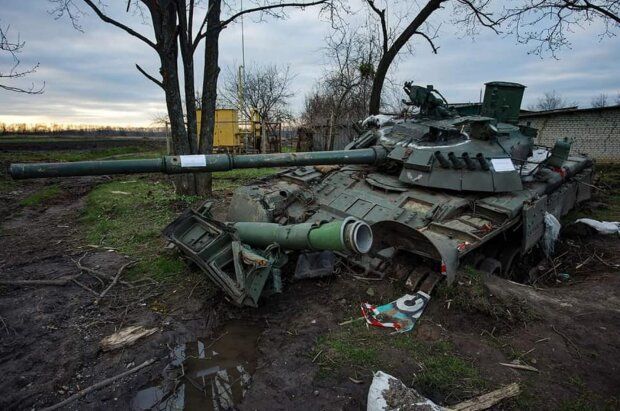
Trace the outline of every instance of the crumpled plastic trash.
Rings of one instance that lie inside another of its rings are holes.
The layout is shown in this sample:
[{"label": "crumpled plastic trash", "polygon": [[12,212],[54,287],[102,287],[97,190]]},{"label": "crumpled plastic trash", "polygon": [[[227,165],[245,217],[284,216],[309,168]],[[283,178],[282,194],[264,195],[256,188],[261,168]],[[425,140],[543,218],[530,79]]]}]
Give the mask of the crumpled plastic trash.
[{"label": "crumpled plastic trash", "polygon": [[374,375],[368,394],[367,401],[367,411],[388,411],[407,410],[442,411],[446,409],[419,394],[415,389],[406,387],[400,380],[388,374],[378,370]]},{"label": "crumpled plastic trash", "polygon": [[546,212],[544,217],[545,229],[542,242],[543,250],[546,256],[550,256],[554,253],[555,244],[559,236],[561,224],[553,214]]},{"label": "crumpled plastic trash", "polygon": [[598,233],[602,234],[607,235],[613,234],[620,235],[620,222],[599,221],[597,220],[586,218],[576,219],[575,223],[581,223],[591,227],[595,229]]}]

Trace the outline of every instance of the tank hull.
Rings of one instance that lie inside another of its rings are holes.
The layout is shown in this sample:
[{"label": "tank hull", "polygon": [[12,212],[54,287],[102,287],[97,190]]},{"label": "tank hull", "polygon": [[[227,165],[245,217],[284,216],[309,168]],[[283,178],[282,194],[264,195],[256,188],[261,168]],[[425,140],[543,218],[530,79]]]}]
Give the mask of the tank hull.
[{"label": "tank hull", "polygon": [[490,245],[493,249],[511,247],[523,256],[531,251],[541,240],[545,228],[544,217],[547,212],[559,219],[581,202],[590,199],[593,165],[586,157],[576,156],[565,161],[562,173],[550,173],[546,180],[525,183],[522,190],[503,193],[466,193],[407,186],[400,183],[397,177],[379,173],[375,166],[347,166],[322,173],[313,168],[292,169],[252,185],[239,188],[233,196],[228,215],[228,221],[260,221],[284,224],[340,219],[353,217],[364,221],[372,227],[375,240],[369,257],[345,256],[351,260],[377,273],[385,273],[385,265],[394,261],[395,255],[403,252],[419,257],[420,264],[426,266],[429,272],[441,272],[449,282],[454,281],[459,266],[492,254],[486,250]]}]

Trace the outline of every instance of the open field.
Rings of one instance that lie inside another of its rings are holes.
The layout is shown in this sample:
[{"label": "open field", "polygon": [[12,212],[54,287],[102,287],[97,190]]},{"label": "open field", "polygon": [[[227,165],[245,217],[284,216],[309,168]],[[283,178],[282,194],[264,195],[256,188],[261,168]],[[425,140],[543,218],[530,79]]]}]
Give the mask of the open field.
[{"label": "open field", "polygon": [[4,153],[26,151],[47,151],[70,150],[99,150],[103,149],[118,150],[132,148],[139,148],[143,151],[155,150],[164,151],[166,147],[166,139],[162,137],[89,137],[67,136],[16,136],[6,135],[0,137],[0,153]]},{"label": "open field", "polygon": [[[179,405],[179,391],[183,390],[186,409],[211,409],[213,402],[202,381],[185,374],[221,363],[203,348],[211,348],[252,374],[251,384],[242,387],[231,383],[237,392],[247,391],[238,409],[356,410],[365,408],[367,391],[375,370],[387,371],[434,400],[448,406],[512,382],[520,382],[522,394],[495,407],[504,410],[610,410],[619,408],[620,366],[620,275],[620,238],[571,236],[562,239],[556,270],[571,274],[567,282],[550,281],[533,287],[497,280],[485,284],[475,270],[465,269],[456,285],[439,287],[413,333],[398,335],[367,327],[360,321],[340,326],[343,321],[359,317],[360,302],[384,303],[402,295],[406,289],[395,279],[363,282],[344,269],[329,279],[296,282],[286,281],[284,294],[269,299],[258,309],[232,307],[195,267],[165,245],[160,230],[187,206],[198,204],[202,199],[176,196],[166,176],[88,177],[17,182],[9,179],[5,171],[9,161],[73,160],[162,154],[159,150],[136,145],[92,150],[20,151],[0,153],[0,280],[72,279],[61,285],[0,285],[0,358],[2,409],[42,408],[60,402],[80,390],[155,358],[156,363],[67,405],[66,409],[148,409],[166,394]],[[564,224],[579,216],[620,221],[620,166],[601,165],[599,187],[604,188],[590,204],[566,217]],[[234,187],[278,171],[268,169],[215,174],[216,215],[223,218]],[[130,324],[158,330],[121,351],[102,352],[98,344],[102,338]],[[97,296],[127,261],[135,262],[100,302]],[[521,371],[499,365],[517,359],[536,368],[538,372]],[[175,359],[181,346],[184,354],[183,368]],[[77,264],[92,269],[81,274]]]}]

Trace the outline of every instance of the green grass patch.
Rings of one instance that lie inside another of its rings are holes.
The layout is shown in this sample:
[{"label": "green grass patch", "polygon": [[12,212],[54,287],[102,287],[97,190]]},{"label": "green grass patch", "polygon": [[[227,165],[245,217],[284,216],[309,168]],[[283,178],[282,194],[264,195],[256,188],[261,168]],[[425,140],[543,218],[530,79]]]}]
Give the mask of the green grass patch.
[{"label": "green grass patch", "polygon": [[360,375],[367,375],[378,370],[382,370],[398,377],[402,377],[404,383],[415,388],[425,395],[438,399],[462,400],[482,391],[487,385],[472,362],[455,355],[453,345],[447,341],[427,342],[416,340],[415,335],[410,333],[391,335],[380,330],[368,329],[361,323],[355,323],[331,332],[319,338],[312,355],[317,357],[320,367],[319,378],[339,377],[344,378]]},{"label": "green grass patch", "polygon": [[124,147],[114,147],[96,150],[69,150],[39,151],[24,151],[0,153],[0,161],[13,162],[58,162],[81,161],[94,160],[122,156],[151,157],[163,155],[163,152],[157,151],[144,151],[144,147],[136,146],[128,146]]},{"label": "green grass patch", "polygon": [[231,190],[239,186],[247,184],[252,181],[272,175],[278,172],[279,168],[256,168],[252,169],[239,169],[226,172],[215,172],[212,174],[213,178],[213,190],[217,191],[226,190]]},{"label": "green grass patch", "polygon": [[620,189],[620,163],[598,163],[595,168],[596,173],[599,177],[599,182],[613,189]]},{"label": "green grass patch", "polygon": [[595,166],[595,174],[598,178],[596,185],[599,189],[592,188],[593,201],[603,203],[603,206],[595,208],[589,208],[587,204],[583,207],[571,211],[561,219],[563,223],[569,223],[574,221],[579,218],[590,218],[602,221],[620,221],[620,163],[602,163]]},{"label": "green grass patch", "polygon": [[620,189],[616,189],[610,192],[596,193],[592,199],[593,201],[603,203],[602,205],[596,208],[590,208],[587,203],[582,207],[571,210],[568,214],[563,217],[561,221],[563,225],[566,224],[571,223],[580,218],[589,218],[601,221],[620,221]]},{"label": "green grass patch", "polygon": [[42,204],[49,200],[58,196],[62,191],[58,185],[50,185],[52,186],[47,186],[39,190],[25,198],[21,200],[19,204],[25,207],[30,206],[34,206]]},{"label": "green grass patch", "polygon": [[0,193],[4,193],[12,191],[17,187],[17,182],[11,179],[7,176],[3,174],[0,174]]},{"label": "green grass patch", "polygon": [[88,243],[114,248],[139,262],[129,270],[129,275],[139,276],[149,276],[159,281],[173,279],[186,270],[186,265],[176,252],[164,250],[165,242],[161,235],[162,229],[175,218],[172,205],[184,200],[175,195],[173,188],[169,183],[141,180],[116,181],[100,185],[88,195],[85,210],[82,217]]},{"label": "green grass patch", "polygon": [[296,148],[297,147],[291,147],[290,145],[286,145],[281,147],[281,152],[284,153],[292,153],[297,151]]}]

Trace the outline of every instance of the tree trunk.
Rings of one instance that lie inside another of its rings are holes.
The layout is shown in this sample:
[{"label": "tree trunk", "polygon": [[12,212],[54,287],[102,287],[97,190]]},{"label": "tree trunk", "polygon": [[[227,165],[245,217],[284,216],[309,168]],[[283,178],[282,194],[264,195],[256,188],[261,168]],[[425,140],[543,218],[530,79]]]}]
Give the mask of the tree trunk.
[{"label": "tree trunk", "polygon": [[[221,6],[221,0],[209,0],[207,23],[207,34],[205,38],[205,54],[202,96],[201,128],[200,132],[199,153],[208,154],[212,153],[215,125],[215,115],[217,96],[217,83],[220,70],[218,62],[219,58],[219,36],[221,32],[220,22]],[[212,184],[211,173],[201,173],[198,178],[197,183],[198,194],[207,196],[212,194]]]},{"label": "tree trunk", "polygon": [[379,113],[381,102],[381,95],[385,79],[390,66],[401,49],[433,12],[440,8],[441,4],[447,0],[429,0],[413,20],[403,31],[389,48],[382,56],[377,67],[372,87],[369,105],[369,114],[374,115]]},{"label": "tree trunk", "polygon": [[[177,11],[175,4],[171,2],[160,7],[150,6],[154,30],[157,42],[161,66],[160,70],[170,124],[170,133],[172,144],[171,150],[173,155],[184,154],[190,154],[191,150],[184,119],[178,72]],[[190,195],[196,195],[195,183],[193,174],[180,174],[173,177],[177,194]]]},{"label": "tree trunk", "polygon": [[191,21],[189,24],[185,12],[185,3],[184,0],[178,10],[180,31],[180,46],[183,64],[184,84],[187,125],[187,133],[191,154],[198,154],[197,127],[195,96],[195,89],[193,51],[193,42]]}]

